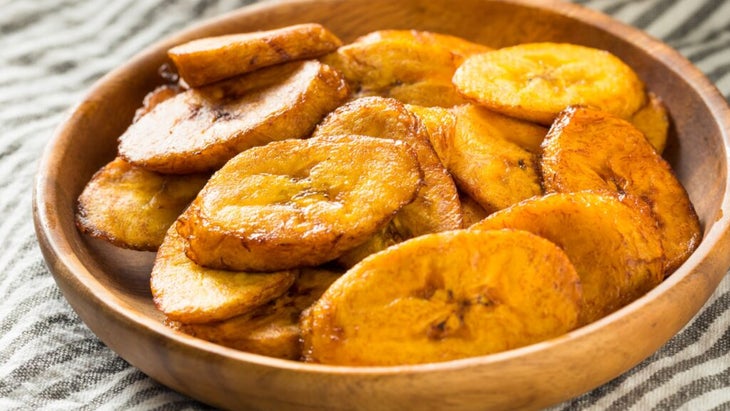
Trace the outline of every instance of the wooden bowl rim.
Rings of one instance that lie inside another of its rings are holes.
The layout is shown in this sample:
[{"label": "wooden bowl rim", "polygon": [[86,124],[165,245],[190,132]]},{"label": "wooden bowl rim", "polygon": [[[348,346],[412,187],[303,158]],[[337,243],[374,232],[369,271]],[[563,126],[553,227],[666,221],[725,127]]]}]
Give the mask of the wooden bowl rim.
[{"label": "wooden bowl rim", "polygon": [[[146,59],[161,52],[184,39],[199,37],[199,33],[224,21],[244,19],[293,4],[335,3],[340,0],[283,0],[246,6],[235,11],[197,23],[147,47],[126,63],[110,72],[97,81],[80,103],[76,105],[58,127],[44,150],[33,187],[33,214],[36,233],[46,260],[57,281],[66,283],[88,298],[102,311],[137,330],[169,341],[172,347],[194,354],[200,352],[235,360],[240,362],[293,371],[299,373],[361,375],[410,374],[437,372],[441,370],[488,366],[507,362],[531,353],[535,353],[583,339],[600,332],[621,318],[638,312],[684,281],[700,263],[710,256],[720,258],[726,270],[730,264],[730,257],[719,256],[720,249],[727,249],[730,242],[730,185],[727,178],[719,215],[695,252],[672,276],[641,298],[600,320],[555,339],[500,353],[445,362],[424,364],[380,367],[359,367],[310,364],[261,356],[224,347],[171,330],[156,320],[136,313],[111,290],[99,282],[73,252],[69,240],[57,224],[59,211],[55,205],[61,188],[54,185],[53,170],[61,170],[62,154],[73,139],[72,129],[80,120],[78,112],[79,108],[114,79],[129,71]],[[649,52],[676,73],[693,73],[688,82],[698,93],[706,103],[721,132],[726,159],[730,140],[730,112],[726,101],[715,87],[695,66],[675,50],[638,29],[619,22],[601,13],[576,4],[535,0],[488,0],[494,2],[512,4],[544,10],[589,24],[614,36],[633,43],[645,51]],[[730,171],[725,160],[725,172]]]}]

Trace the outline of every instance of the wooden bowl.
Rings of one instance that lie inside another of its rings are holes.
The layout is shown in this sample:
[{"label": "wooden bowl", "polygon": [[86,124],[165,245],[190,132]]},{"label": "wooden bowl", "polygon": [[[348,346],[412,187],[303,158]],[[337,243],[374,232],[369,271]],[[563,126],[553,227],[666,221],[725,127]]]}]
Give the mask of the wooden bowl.
[{"label": "wooden bowl", "polygon": [[[59,128],[44,152],[34,189],[34,221],[44,256],[61,290],[83,321],[104,343],[146,374],[177,391],[218,407],[264,409],[432,409],[539,408],[568,399],[605,383],[649,356],[683,327],[705,303],[730,265],[728,194],[728,155],[730,116],[726,101],[700,72],[675,51],[635,29],[578,6],[543,0],[412,0],[408,1],[374,0],[332,1],[303,0],[267,3],[246,8],[196,26],[157,43],[99,81]],[[666,281],[639,300],[601,320],[556,339],[499,354],[429,365],[360,368],[314,365],[264,357],[222,347],[170,330],[161,324],[161,315],[153,308],[148,283],[152,254],[120,250],[80,236],[73,224],[74,202],[91,175],[115,155],[116,139],[129,124],[145,93],[161,82],[157,69],[166,62],[165,51],[171,46],[196,37],[266,29],[302,22],[320,22],[347,41],[372,30],[387,28],[415,28],[454,34],[495,47],[534,41],[571,42],[610,50],[631,65],[653,91],[666,101],[673,123],[667,155],[693,201],[704,227],[704,238],[695,253]]]}]

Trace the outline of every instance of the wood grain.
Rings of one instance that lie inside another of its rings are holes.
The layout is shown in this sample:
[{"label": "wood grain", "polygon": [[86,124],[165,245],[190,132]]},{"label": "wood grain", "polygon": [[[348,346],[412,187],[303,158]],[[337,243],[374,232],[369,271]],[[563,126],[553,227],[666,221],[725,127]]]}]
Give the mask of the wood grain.
[{"label": "wood grain", "polygon": [[[34,188],[34,223],[46,261],[65,296],[90,329],[123,358],[163,384],[212,405],[233,409],[526,409],[536,409],[579,395],[616,377],[651,354],[681,329],[703,305],[730,266],[730,246],[727,148],[730,141],[730,112],[724,99],[702,74],[676,52],[637,30],[583,8],[554,1],[524,0],[424,0],[371,0],[329,1],[301,0],[260,4],[198,25],[159,42],[99,81],[60,127],[43,155]],[[118,135],[126,128],[145,94],[160,82],[156,70],[168,60],[164,52],[173,45],[202,36],[266,29],[307,22],[322,23],[347,42],[374,29],[393,28],[427,29],[460,36],[495,47],[531,41],[567,41],[607,49],[633,66],[650,89],[665,100],[672,118],[672,133],[666,155],[690,194],[706,233],[698,250],[674,275],[641,299],[603,319],[559,338],[505,353],[433,365],[368,368],[329,367],[268,358],[231,350],[175,332],[163,326],[145,287],[151,254],[123,251],[97,244],[81,237],[73,225],[74,202],[93,172],[115,156]]]}]

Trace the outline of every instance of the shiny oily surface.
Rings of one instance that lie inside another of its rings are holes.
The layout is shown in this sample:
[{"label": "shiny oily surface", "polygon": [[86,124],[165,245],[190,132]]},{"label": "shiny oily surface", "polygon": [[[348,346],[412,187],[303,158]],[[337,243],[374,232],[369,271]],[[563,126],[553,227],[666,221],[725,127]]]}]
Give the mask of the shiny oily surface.
[{"label": "shiny oily surface", "polygon": [[340,135],[285,140],[247,150],[237,155],[216,173],[177,221],[177,230],[186,241],[186,253],[194,261],[203,266],[238,271],[271,271],[307,266],[316,266],[332,260],[343,252],[360,244],[384,226],[400,208],[412,201],[421,186],[422,175],[414,152],[404,142],[356,135]]},{"label": "shiny oily surface", "polygon": [[[437,362],[501,352],[559,336],[576,327],[582,303],[581,281],[566,253],[552,242],[525,231],[507,230],[456,230],[424,235],[395,245],[362,261],[338,279],[302,317],[303,352],[306,360],[324,364],[361,365],[389,365]],[[398,281],[389,283],[395,277]]]},{"label": "shiny oily surface", "polygon": [[[533,0],[461,0],[457,8],[449,0],[355,0],[346,2],[302,0],[268,3],[243,9],[193,27],[164,40],[141,53],[97,83],[57,131],[41,160],[35,187],[34,216],[40,244],[48,264],[66,298],[89,328],[120,356],[161,383],[203,402],[225,408],[297,410],[306,409],[537,409],[574,397],[613,379],[653,353],[687,323],[711,295],[730,265],[727,146],[730,142],[730,116],[726,101],[700,72],[675,51],[635,29],[575,5]],[[431,30],[456,35],[494,47],[534,41],[565,41],[609,50],[633,67],[647,86],[667,103],[673,125],[665,154],[694,203],[705,234],[696,252],[670,277],[646,295],[605,318],[555,339],[503,353],[436,364],[388,367],[339,367],[307,364],[244,353],[187,336],[163,326],[161,315],[153,306],[149,288],[150,254],[116,249],[83,237],[73,226],[73,204],[94,172],[115,157],[117,137],[126,129],[146,94],[162,82],[157,73],[168,48],[197,37],[274,28],[304,22],[319,22],[347,42],[372,30],[397,27]],[[537,21],[541,24],[515,24]]]}]

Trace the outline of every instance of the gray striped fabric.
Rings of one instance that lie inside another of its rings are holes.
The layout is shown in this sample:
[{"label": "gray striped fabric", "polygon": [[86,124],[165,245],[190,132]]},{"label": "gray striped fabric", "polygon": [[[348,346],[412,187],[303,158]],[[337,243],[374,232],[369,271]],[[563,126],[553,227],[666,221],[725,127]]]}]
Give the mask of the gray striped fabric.
[{"label": "gray striped fabric", "polygon": [[[66,303],[45,266],[34,235],[31,219],[31,184],[42,149],[66,110],[81,98],[92,82],[149,44],[200,19],[224,13],[252,1],[220,0],[135,1],[129,0],[0,0],[0,213],[0,409],[139,409],[143,410],[204,409],[208,407],[161,386],[125,362],[96,339]],[[658,352],[632,370],[596,390],[553,408],[557,410],[726,410],[730,409],[730,277],[726,277],[716,293],[694,320]],[[727,99],[730,95],[730,0],[579,0],[583,5],[601,10],[662,39],[693,61],[718,87]]]}]

